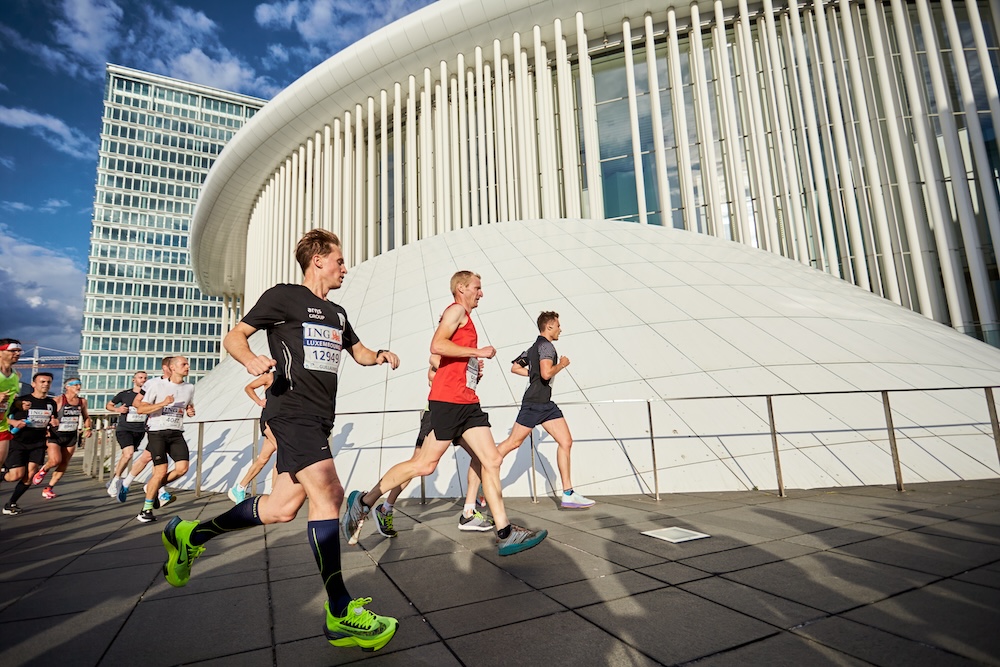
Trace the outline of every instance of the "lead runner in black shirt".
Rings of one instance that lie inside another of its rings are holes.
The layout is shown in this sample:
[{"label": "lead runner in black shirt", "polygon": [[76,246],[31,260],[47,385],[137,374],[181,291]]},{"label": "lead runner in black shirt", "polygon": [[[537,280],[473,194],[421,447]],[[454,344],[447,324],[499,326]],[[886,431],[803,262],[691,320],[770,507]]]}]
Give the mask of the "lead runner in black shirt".
[{"label": "lead runner in black shirt", "polygon": [[[308,496],[309,506],[308,536],[327,592],[325,635],[333,646],[358,646],[367,650],[378,650],[394,636],[398,621],[363,609],[370,598],[353,598],[348,594],[342,577],[339,536],[339,513],[344,494],[329,447],[342,354],[346,352],[363,367],[386,363],[397,369],[400,359],[388,350],[373,351],[360,343],[344,309],[326,298],[329,291],[340,288],[347,271],[338,237],[325,230],[311,230],[298,242],[295,255],[305,275],[301,285],[280,284],[268,290],[224,340],[225,349],[254,377],[275,368],[276,375],[270,391],[274,405],[268,423],[277,442],[277,480],[270,495],[251,497],[209,522],[183,521],[177,516],[164,529],[163,540],[169,556],[163,570],[169,584],[182,587],[189,579],[191,561],[202,554],[205,542],[218,535],[255,526],[292,521]],[[259,329],[266,329],[271,357],[253,354],[247,340]]]}]

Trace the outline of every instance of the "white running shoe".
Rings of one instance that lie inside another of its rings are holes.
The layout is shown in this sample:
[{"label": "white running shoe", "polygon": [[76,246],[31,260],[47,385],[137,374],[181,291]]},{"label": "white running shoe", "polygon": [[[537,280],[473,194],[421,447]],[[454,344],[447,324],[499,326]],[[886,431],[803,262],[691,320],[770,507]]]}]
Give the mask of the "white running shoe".
[{"label": "white running shoe", "polygon": [[121,489],[122,482],[120,478],[114,478],[109,481],[107,488],[108,495],[112,498],[117,498],[119,493]]},{"label": "white running shoe", "polygon": [[574,491],[569,495],[563,494],[561,500],[561,506],[565,509],[582,509],[589,508],[595,505],[595,501],[588,498]]}]

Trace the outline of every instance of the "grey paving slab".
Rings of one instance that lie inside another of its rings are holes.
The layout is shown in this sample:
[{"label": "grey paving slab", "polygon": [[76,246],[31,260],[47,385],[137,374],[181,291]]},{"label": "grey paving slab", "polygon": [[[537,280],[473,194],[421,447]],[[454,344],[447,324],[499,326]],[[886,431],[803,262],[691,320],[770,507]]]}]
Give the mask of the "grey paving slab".
[{"label": "grey paving slab", "polygon": [[[29,497],[32,510],[19,517],[0,517],[0,665],[265,664],[477,665],[484,664],[745,664],[955,664],[996,661],[1000,651],[995,629],[1000,618],[1000,480],[911,485],[903,495],[889,487],[790,490],[787,499],[766,492],[642,495],[600,498],[592,511],[563,512],[552,499],[508,499],[514,520],[551,531],[548,541],[514,557],[499,558],[492,534],[466,534],[456,530],[460,500],[404,501],[396,505],[400,537],[385,540],[367,525],[359,548],[342,544],[341,568],[350,592],[372,598],[371,609],[401,619],[397,637],[378,654],[331,647],[322,635],[324,591],[306,534],[306,510],[291,522],[229,534],[210,541],[186,588],[173,588],[163,581],[160,530],[171,515],[207,520],[233,507],[223,495],[196,497],[187,491],[150,526],[133,520],[139,504],[111,502],[98,483],[71,470],[59,498],[48,502]],[[673,525],[707,532],[710,538],[674,545],[642,535],[641,531]],[[184,639],[163,650],[150,648],[149,628],[161,626],[166,618]],[[514,656],[494,647],[512,645]]]},{"label": "grey paving slab", "polygon": [[996,632],[1000,624],[1000,590],[954,580],[946,580],[846,613],[848,619],[879,628],[888,632],[933,646],[987,664],[1000,664],[1000,633]]},{"label": "grey paving slab", "polygon": [[1000,545],[996,545],[916,532],[905,532],[837,548],[833,552],[847,554],[858,558],[907,568],[940,576],[950,576],[1000,559]]},{"label": "grey paving slab", "polygon": [[657,665],[657,661],[635,648],[631,643],[612,636],[602,628],[571,612],[566,612],[446,640],[447,644],[463,664],[487,667],[507,667],[514,665],[598,665],[638,667]]},{"label": "grey paving slab", "polygon": [[719,577],[714,577],[681,584],[679,588],[688,592],[782,629],[788,629],[817,618],[825,616],[826,612]]},{"label": "grey paving slab", "polygon": [[898,593],[925,585],[938,577],[922,573],[827,552],[820,552],[789,560],[722,575],[727,578],[790,600],[833,613],[872,603]]},{"label": "grey paving slab", "polygon": [[644,653],[663,664],[673,664],[693,660],[759,639],[775,632],[773,627],[753,618],[674,587],[669,587],[579,609],[577,613],[630,646],[641,647]]},{"label": "grey paving slab", "polygon": [[973,664],[970,660],[922,642],[906,639],[895,634],[837,616],[816,620],[792,631],[795,633],[859,659],[878,665],[934,665],[938,667],[962,667]]},{"label": "grey paving slab", "polygon": [[537,591],[501,597],[425,614],[423,616],[437,634],[446,639],[463,635],[471,634],[565,611],[566,607],[548,595]]},{"label": "grey paving slab", "polygon": [[812,641],[808,639],[783,632],[735,649],[707,657],[697,662],[700,667],[741,667],[764,664],[782,667],[798,667],[805,665],[812,667],[834,666],[839,667],[860,667],[868,663],[845,654],[837,650]]}]

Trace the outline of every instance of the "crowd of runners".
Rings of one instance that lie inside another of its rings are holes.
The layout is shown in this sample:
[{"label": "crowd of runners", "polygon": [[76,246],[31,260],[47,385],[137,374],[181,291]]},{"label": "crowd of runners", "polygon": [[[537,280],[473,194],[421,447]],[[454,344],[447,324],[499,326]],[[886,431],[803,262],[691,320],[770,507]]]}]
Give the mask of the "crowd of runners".
[{"label": "crowd of runners", "polygon": [[[493,533],[499,556],[518,554],[543,542],[548,532],[512,524],[505,510],[500,477],[502,459],[521,445],[535,427],[541,426],[558,445],[557,462],[562,484],[561,507],[584,510],[595,503],[573,489],[570,467],[571,434],[563,414],[552,400],[551,381],[571,363],[554,349],[561,332],[558,312],[546,311],[537,316],[538,338],[511,363],[511,372],[529,380],[520,410],[507,438],[497,446],[476,392],[484,370],[484,361],[497,355],[493,346],[480,347],[471,314],[484,295],[481,277],[472,271],[457,271],[450,280],[453,303],[445,309],[431,338],[427,375],[430,388],[412,458],[393,466],[367,490],[344,492],[330,447],[342,357],[345,352],[359,365],[399,367],[400,360],[390,349],[370,349],[361,342],[344,308],[326,298],[329,292],[340,288],[347,272],[338,237],[325,230],[311,230],[298,242],[294,254],[304,274],[301,285],[279,284],[266,291],[224,340],[225,350],[255,378],[243,389],[261,408],[260,428],[265,444],[244,477],[227,492],[235,506],[210,520],[170,519],[161,534],[168,555],[162,571],[171,586],[186,586],[194,560],[204,553],[208,541],[222,534],[292,520],[309,498],[307,534],[326,591],[324,634],[333,646],[356,646],[369,651],[381,649],[396,633],[397,620],[368,610],[371,598],[349,594],[342,575],[340,538],[355,545],[373,508],[377,533],[394,538],[393,505],[411,479],[433,473],[442,457],[454,444],[470,454],[467,495],[456,529]],[[158,520],[154,511],[176,500],[165,488],[189,470],[189,451],[184,436],[184,419],[195,416],[194,386],[185,381],[190,365],[185,357],[164,357],[159,378],[136,372],[131,387],[114,396],[104,408],[117,414],[116,438],[121,450],[107,492],[116,501],[126,503],[131,483],[152,463],[136,520],[145,524]],[[22,350],[17,340],[0,338],[0,461],[15,489],[3,507],[3,515],[20,515],[19,499],[52,474],[41,495],[50,500],[80,440],[93,427],[78,378],[69,378],[60,396],[50,397],[52,375],[44,372],[32,376],[32,392],[20,396],[18,374],[12,369]],[[269,494],[252,494],[254,480],[276,452]],[[266,331],[270,355],[255,355],[247,340],[261,328]]]}]

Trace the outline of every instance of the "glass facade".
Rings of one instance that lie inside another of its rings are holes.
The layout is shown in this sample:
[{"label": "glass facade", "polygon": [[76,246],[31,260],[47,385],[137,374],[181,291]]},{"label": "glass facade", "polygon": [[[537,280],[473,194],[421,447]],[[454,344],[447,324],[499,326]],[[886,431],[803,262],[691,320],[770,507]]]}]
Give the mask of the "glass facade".
[{"label": "glass facade", "polygon": [[158,376],[162,356],[183,355],[190,359],[192,382],[207,373],[218,362],[225,304],[222,299],[202,294],[193,276],[189,249],[189,227],[196,200],[207,172],[233,134],[262,107],[265,101],[109,64],[107,76],[83,322],[80,365],[83,389],[95,408],[102,408],[111,396],[130,386],[131,376],[139,369]]}]

